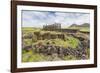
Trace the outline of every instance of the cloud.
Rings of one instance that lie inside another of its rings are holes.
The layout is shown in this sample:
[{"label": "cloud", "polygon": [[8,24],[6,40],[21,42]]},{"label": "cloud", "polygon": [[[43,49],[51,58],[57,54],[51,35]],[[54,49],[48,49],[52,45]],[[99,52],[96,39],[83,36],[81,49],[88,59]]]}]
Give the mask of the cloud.
[{"label": "cloud", "polygon": [[78,13],[72,12],[74,13],[70,12],[57,12],[43,11],[29,11],[23,10],[22,13],[22,26],[25,27],[43,27],[43,25],[48,24],[48,25],[56,22],[57,23],[61,23],[62,25],[62,27],[66,27],[72,25],[74,23],[79,25],[85,23],[90,23],[89,16],[89,14],[83,13]]}]

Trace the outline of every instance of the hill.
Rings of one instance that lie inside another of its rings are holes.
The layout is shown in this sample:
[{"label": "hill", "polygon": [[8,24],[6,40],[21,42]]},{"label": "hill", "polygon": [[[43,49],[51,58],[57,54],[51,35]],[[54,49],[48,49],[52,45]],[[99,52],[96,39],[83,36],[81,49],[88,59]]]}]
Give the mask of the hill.
[{"label": "hill", "polygon": [[89,23],[85,23],[80,25],[74,24],[73,24],[67,28],[71,29],[79,29],[80,31],[84,31],[89,32],[90,28],[90,24]]}]

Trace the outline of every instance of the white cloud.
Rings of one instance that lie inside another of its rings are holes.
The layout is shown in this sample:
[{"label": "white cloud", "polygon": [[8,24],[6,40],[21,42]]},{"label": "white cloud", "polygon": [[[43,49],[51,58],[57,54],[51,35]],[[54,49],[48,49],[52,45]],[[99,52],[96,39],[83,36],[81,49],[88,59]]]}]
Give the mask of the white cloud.
[{"label": "white cloud", "polygon": [[89,16],[89,14],[82,13],[78,13],[66,12],[50,12],[36,11],[22,11],[22,26],[25,27],[43,27],[43,25],[47,24],[51,24],[57,22],[57,23],[61,23],[62,25],[62,27],[66,27],[74,23],[76,24],[80,24],[78,25],[85,23],[90,23]]}]

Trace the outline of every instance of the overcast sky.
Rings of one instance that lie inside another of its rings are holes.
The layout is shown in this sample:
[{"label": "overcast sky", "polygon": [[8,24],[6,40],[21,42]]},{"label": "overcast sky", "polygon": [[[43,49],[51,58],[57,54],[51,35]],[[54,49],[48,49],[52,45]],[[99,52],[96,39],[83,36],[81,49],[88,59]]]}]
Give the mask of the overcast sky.
[{"label": "overcast sky", "polygon": [[44,24],[45,25],[48,24],[48,25],[52,24],[56,22],[57,23],[61,23],[62,28],[67,27],[73,24],[78,24],[79,25],[85,23],[90,23],[89,16],[91,15],[87,13],[82,13],[68,12],[58,12],[44,11],[36,11],[30,10],[32,11],[23,10],[22,13],[22,27],[37,27],[42,28]]}]

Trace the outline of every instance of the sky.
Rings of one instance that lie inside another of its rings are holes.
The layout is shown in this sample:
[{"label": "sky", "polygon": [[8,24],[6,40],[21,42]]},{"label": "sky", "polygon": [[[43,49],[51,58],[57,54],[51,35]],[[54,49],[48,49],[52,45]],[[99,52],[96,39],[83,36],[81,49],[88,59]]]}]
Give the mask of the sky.
[{"label": "sky", "polygon": [[69,12],[62,12],[48,11],[39,11],[29,10],[31,11],[26,10],[22,10],[22,27],[31,27],[42,28],[44,24],[45,26],[46,24],[49,25],[55,23],[61,23],[61,27],[64,28],[69,26],[73,24],[82,25],[80,24],[86,23],[90,23],[90,18],[89,20],[90,14],[88,13],[83,13]]}]

